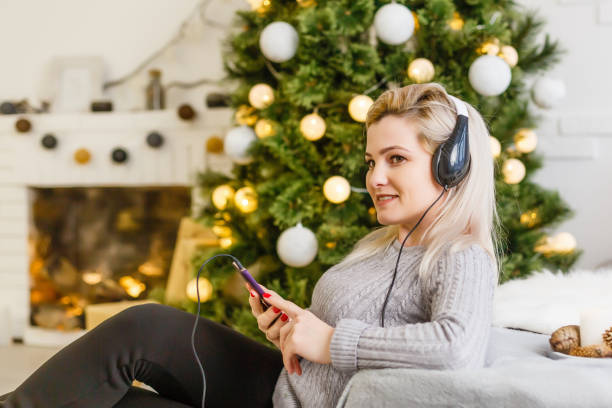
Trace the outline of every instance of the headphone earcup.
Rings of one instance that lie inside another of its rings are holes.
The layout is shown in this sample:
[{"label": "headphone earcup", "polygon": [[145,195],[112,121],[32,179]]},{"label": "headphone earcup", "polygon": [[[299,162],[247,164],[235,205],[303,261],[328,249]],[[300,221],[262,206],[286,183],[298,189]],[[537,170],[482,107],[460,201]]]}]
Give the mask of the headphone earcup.
[{"label": "headphone earcup", "polygon": [[438,146],[432,158],[432,168],[435,179],[441,186],[449,188],[457,185],[467,174],[470,168],[471,160],[469,150],[468,125],[468,117],[459,114],[454,130],[448,140]]}]

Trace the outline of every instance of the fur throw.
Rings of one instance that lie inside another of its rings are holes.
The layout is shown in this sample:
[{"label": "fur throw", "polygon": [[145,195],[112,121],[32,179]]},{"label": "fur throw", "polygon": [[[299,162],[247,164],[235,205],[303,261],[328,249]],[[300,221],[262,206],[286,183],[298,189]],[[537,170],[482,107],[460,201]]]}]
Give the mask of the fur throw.
[{"label": "fur throw", "polygon": [[612,308],[612,269],[593,270],[575,270],[565,274],[559,272],[553,273],[546,269],[541,272],[535,272],[527,278],[511,280],[497,287],[495,295],[493,326],[520,329],[549,335],[560,327],[567,325],[580,325],[580,310],[594,307]]}]

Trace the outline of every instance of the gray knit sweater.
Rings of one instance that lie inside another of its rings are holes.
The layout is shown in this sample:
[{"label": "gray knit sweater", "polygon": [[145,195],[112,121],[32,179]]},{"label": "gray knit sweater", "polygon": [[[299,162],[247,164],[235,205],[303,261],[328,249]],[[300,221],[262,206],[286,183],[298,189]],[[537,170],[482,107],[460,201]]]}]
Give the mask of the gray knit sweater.
[{"label": "gray knit sweater", "polygon": [[497,275],[490,257],[481,246],[475,245],[453,254],[447,254],[439,261],[437,271],[425,283],[418,278],[418,267],[425,249],[421,246],[403,248],[395,282],[386,307],[384,329],[380,325],[380,316],[384,300],[391,282],[400,244],[396,239],[383,256],[373,257],[353,266],[345,267],[334,266],[325,272],[314,288],[310,312],[335,328],[330,347],[332,364],[313,363],[305,359],[301,360],[302,375],[290,374],[283,368],[278,379],[273,396],[274,407],[334,407],[351,376],[361,369],[394,368],[456,369],[483,367],[490,332],[494,291],[497,282]]}]

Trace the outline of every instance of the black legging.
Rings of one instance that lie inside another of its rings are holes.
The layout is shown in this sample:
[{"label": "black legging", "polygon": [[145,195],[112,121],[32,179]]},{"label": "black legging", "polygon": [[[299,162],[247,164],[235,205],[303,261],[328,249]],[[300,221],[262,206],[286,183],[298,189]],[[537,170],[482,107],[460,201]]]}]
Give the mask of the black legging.
[{"label": "black legging", "polygon": [[[0,402],[0,407],[12,408],[149,407],[201,407],[202,378],[191,348],[191,334],[195,316],[166,305],[146,304],[129,308],[104,322],[55,354],[10,395],[5,402]],[[283,364],[280,351],[269,348],[225,326],[200,317],[195,339],[195,345],[206,375],[206,407],[272,407],[271,397]],[[151,385],[160,395],[131,388],[133,379]]]}]

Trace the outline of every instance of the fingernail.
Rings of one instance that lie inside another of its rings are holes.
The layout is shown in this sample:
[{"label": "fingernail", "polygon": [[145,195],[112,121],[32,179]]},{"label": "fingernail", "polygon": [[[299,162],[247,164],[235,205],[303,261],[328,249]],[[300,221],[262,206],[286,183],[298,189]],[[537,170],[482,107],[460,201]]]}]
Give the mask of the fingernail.
[{"label": "fingernail", "polygon": [[254,295],[253,291],[250,291],[251,297],[255,297],[255,293]]},{"label": "fingernail", "polygon": [[265,293],[262,295],[266,298],[272,297],[271,296],[271,294],[267,293]]},{"label": "fingernail", "polygon": [[287,315],[283,313],[281,317],[282,322],[283,321],[285,321],[289,318],[288,317]]},{"label": "fingernail", "polygon": [[273,307],[274,314],[275,313],[281,312],[280,311],[280,309],[276,307]]}]

